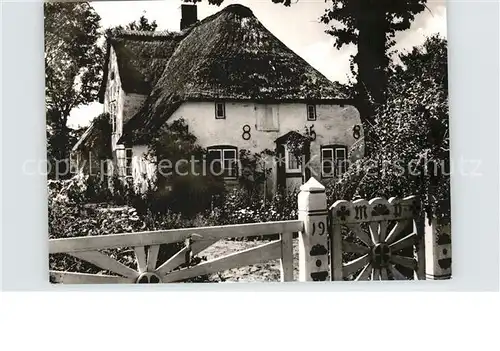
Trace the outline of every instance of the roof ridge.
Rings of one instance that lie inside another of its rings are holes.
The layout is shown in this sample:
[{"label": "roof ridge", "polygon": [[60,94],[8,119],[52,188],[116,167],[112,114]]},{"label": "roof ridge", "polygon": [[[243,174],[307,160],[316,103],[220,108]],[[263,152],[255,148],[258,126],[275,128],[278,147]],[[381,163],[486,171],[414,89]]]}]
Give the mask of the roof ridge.
[{"label": "roof ridge", "polygon": [[149,38],[153,37],[164,38],[162,37],[170,38],[183,35],[183,33],[181,32],[165,30],[155,31],[132,30],[125,29],[121,29],[114,32],[113,38],[137,37],[149,37]]}]

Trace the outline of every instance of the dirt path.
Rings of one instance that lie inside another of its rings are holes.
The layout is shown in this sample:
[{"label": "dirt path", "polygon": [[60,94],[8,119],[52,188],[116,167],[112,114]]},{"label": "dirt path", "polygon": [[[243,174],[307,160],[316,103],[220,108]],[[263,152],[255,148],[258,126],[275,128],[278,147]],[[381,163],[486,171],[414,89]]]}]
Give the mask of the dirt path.
[{"label": "dirt path", "polygon": [[[273,260],[265,263],[237,268],[211,275],[210,282],[223,282],[227,283],[234,282],[280,282],[280,264],[279,260]],[[198,256],[204,256],[209,260],[264,244],[270,241],[241,241],[221,240],[216,243],[205,250]],[[294,280],[298,280],[298,239],[293,239],[294,270]]]}]

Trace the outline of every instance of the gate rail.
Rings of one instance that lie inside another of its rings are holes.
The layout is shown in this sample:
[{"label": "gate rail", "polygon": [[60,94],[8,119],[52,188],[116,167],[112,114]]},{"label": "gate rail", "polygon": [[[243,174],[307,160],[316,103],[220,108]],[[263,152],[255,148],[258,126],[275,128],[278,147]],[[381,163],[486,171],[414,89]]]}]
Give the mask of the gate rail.
[{"label": "gate rail", "polygon": [[[303,231],[303,222],[299,220],[286,221],[190,228],[83,237],[56,239],[49,240],[49,254],[64,253],[93,264],[101,268],[115,273],[120,276],[54,271],[50,271],[50,275],[55,282],[66,283],[163,283],[179,281],[207,274],[215,273],[229,269],[260,263],[280,258],[281,266],[281,281],[293,281],[293,249],[292,240],[293,232]],[[186,262],[187,258],[196,255],[221,239],[271,235],[280,234],[280,239],[249,249],[204,262],[195,266],[173,271],[178,267]],[[138,269],[135,270],[119,262],[98,250],[108,249],[132,246],[134,250]],[[157,262],[160,245],[181,242],[185,241],[185,246],[173,256],[158,266]]]}]

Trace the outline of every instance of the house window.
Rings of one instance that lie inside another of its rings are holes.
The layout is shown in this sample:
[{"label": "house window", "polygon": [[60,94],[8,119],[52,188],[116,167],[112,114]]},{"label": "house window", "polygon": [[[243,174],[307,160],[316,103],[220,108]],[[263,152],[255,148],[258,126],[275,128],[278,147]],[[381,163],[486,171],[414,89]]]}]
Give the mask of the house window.
[{"label": "house window", "polygon": [[208,148],[209,168],[210,172],[214,175],[218,176],[222,176],[228,179],[233,179],[237,178],[238,174],[238,167],[237,148],[232,146],[215,146]]},{"label": "house window", "polygon": [[310,121],[316,121],[316,106],[314,105],[307,105],[307,120]]},{"label": "house window", "polygon": [[285,147],[285,169],[287,173],[300,173],[302,169],[301,166],[300,157],[298,157],[291,152],[289,151],[287,147]]},{"label": "house window", "polygon": [[225,103],[223,102],[216,102],[215,105],[215,118],[218,119],[224,119],[226,118],[225,109]]},{"label": "house window", "polygon": [[114,101],[112,101],[109,106],[110,121],[113,135],[115,132],[116,134],[116,102]]},{"label": "house window", "polygon": [[131,148],[124,149],[126,154],[125,157],[125,173],[126,177],[131,177],[132,175],[132,159],[133,153]]},{"label": "house window", "polygon": [[328,178],[342,175],[347,169],[348,164],[347,155],[347,147],[339,145],[331,145],[327,146],[323,146],[321,149],[322,178]]}]

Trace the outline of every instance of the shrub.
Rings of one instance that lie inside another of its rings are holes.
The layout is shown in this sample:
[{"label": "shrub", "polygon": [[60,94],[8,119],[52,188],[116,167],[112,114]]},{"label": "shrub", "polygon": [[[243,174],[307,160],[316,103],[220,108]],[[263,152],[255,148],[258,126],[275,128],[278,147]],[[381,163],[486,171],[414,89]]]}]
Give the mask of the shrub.
[{"label": "shrub", "polygon": [[370,145],[371,154],[353,164],[343,177],[327,186],[330,202],[340,199],[370,198],[378,196],[386,197],[416,195],[420,195],[427,211],[442,216],[449,217],[450,186],[449,169],[450,165],[449,144],[449,128],[447,70],[447,40],[434,36],[427,39],[422,46],[414,48],[411,52],[399,55],[402,64],[391,67],[386,103],[378,107],[369,139],[374,141],[374,145]]},{"label": "shrub", "polygon": [[[143,215],[139,214],[136,209],[126,206],[119,208],[106,208],[91,206],[82,202],[82,198],[76,195],[85,194],[85,177],[76,177],[68,181],[49,181],[49,239],[113,234],[153,230],[181,228],[187,226],[191,223],[184,221],[179,214],[168,212],[161,214],[155,214],[150,211]],[[95,274],[100,273],[113,274],[91,264],[77,259],[65,254],[55,254],[49,256],[49,269],[60,271],[75,271]],[[132,248],[124,247],[115,249],[103,250],[107,255],[136,270],[135,254]],[[183,247],[184,243],[175,243],[160,246],[158,261],[163,263]],[[189,264],[194,265],[202,261],[204,257],[195,257]],[[209,277],[198,277],[194,281],[205,281]]]}]

